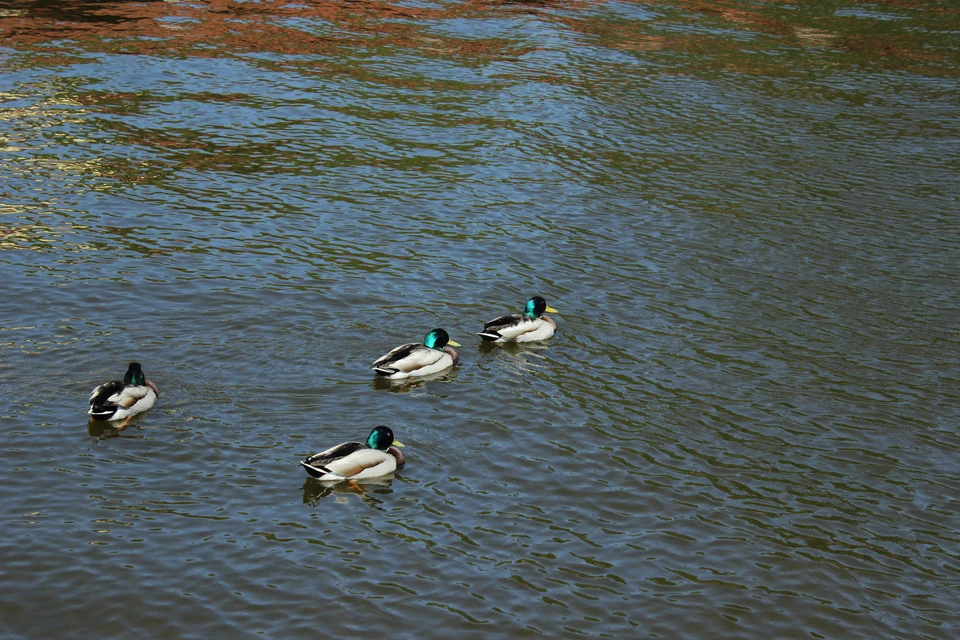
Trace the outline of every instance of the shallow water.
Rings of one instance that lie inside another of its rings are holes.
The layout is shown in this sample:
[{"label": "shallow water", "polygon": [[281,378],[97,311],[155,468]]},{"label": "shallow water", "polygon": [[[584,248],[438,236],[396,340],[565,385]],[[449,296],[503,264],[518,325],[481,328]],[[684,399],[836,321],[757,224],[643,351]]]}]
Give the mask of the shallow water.
[{"label": "shallow water", "polygon": [[[4,463],[0,476],[3,637],[304,637],[341,635],[703,638],[953,638],[957,635],[960,306],[958,298],[958,10],[936,2],[635,3],[31,2],[0,4],[0,382]],[[406,446],[407,468],[362,492],[307,480],[297,459],[344,440],[364,438],[375,424],[389,424]],[[429,381],[393,385],[370,375],[369,362],[439,325],[461,344],[458,367]],[[123,430],[85,422],[88,391],[137,359],[162,392],[156,406]],[[557,308],[558,336],[537,346],[490,347],[473,334],[492,316],[517,311],[536,292]]]}]

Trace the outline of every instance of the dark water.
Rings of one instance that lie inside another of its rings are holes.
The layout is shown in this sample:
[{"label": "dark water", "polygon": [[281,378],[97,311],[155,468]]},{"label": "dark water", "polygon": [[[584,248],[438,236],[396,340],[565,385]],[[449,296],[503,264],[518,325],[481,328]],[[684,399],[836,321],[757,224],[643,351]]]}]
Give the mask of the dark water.
[{"label": "dark water", "polygon": [[[959,233],[960,9],[943,2],[677,2],[668,3],[0,2],[0,378],[3,454],[0,488],[2,637],[383,637],[956,638],[960,605]],[[363,493],[308,481],[296,460],[342,440],[361,438],[383,422],[407,445],[407,468]],[[372,379],[370,361],[438,325],[463,345],[456,370],[424,383],[391,386]],[[162,391],[157,406],[123,431],[86,423],[86,395],[136,358]],[[519,348],[485,348],[473,332],[538,292],[558,309],[559,335],[545,344]]]}]

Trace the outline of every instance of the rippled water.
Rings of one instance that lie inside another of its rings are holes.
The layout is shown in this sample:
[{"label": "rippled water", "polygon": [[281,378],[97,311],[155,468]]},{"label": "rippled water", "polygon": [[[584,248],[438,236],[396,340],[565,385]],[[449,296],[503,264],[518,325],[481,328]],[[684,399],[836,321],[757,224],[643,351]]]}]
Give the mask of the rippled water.
[{"label": "rippled water", "polygon": [[[0,4],[0,381],[3,443],[0,635],[7,637],[301,637],[354,635],[428,637],[954,638],[960,580],[958,259],[960,10],[938,2],[668,3],[21,2]],[[296,460],[387,423],[407,446],[407,468],[364,492],[308,481]],[[373,379],[369,362],[438,325],[462,345],[458,367],[436,380],[396,385]],[[86,399],[93,385],[120,375],[134,358],[161,390],[158,405],[123,431],[85,421]],[[473,332],[538,292],[558,310],[559,335],[544,344],[502,348],[481,344]]]}]

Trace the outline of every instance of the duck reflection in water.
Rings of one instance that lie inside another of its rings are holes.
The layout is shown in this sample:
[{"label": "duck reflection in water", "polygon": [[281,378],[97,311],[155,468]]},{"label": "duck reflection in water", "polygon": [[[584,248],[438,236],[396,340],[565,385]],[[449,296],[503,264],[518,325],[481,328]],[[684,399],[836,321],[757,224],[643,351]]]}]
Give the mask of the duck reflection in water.
[{"label": "duck reflection in water", "polygon": [[134,435],[130,433],[131,427],[135,427],[145,416],[145,414],[135,416],[128,418],[121,427],[120,423],[91,420],[88,421],[87,428],[89,436],[101,440],[106,440],[116,438],[144,438],[140,435]]},{"label": "duck reflection in water", "polygon": [[416,377],[412,377],[401,379],[391,379],[378,376],[372,380],[372,387],[377,390],[385,390],[394,393],[407,393],[416,389],[424,387],[429,382],[448,382],[452,381],[453,372],[447,371]]},{"label": "duck reflection in water", "polygon": [[549,350],[552,346],[541,343],[528,343],[522,344],[514,342],[500,343],[484,342],[478,345],[479,361],[483,363],[496,362],[503,363],[505,369],[519,375],[524,375],[542,368],[543,364],[535,360],[538,359],[542,361],[547,358],[539,352]]},{"label": "duck reflection in water", "polygon": [[495,353],[503,353],[512,356],[520,356],[524,354],[535,354],[539,351],[545,351],[550,349],[552,345],[541,343],[521,343],[515,342],[497,343],[484,341],[478,345],[478,352],[482,355],[486,356]]},{"label": "duck reflection in water", "polygon": [[335,496],[335,500],[339,502],[347,502],[349,495],[356,495],[365,503],[372,507],[378,507],[383,501],[374,496],[385,496],[393,493],[392,485],[394,478],[394,474],[366,481],[334,484],[322,482],[313,478],[308,478],[302,487],[303,495],[303,504],[314,506],[318,505],[321,500],[330,496]]}]

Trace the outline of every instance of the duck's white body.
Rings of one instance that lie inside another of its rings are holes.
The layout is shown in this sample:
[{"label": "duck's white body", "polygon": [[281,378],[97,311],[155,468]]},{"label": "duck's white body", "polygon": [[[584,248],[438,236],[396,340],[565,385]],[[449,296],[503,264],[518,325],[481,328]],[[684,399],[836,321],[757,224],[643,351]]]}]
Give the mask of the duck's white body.
[{"label": "duck's white body", "polygon": [[[349,480],[354,481],[381,477],[395,472],[398,467],[397,457],[391,451],[385,452],[369,448],[357,449],[337,460],[338,450],[350,445],[367,446],[362,443],[351,442],[342,444],[315,455],[301,462],[310,475],[324,482],[337,482]],[[399,452],[394,446],[390,449]]]},{"label": "duck's white body", "polygon": [[457,358],[456,351],[446,346],[441,350],[426,347],[422,344],[408,343],[392,350],[374,362],[371,368],[375,370],[378,375],[395,380],[434,374],[453,366]]},{"label": "duck's white body", "polygon": [[[355,481],[382,477],[391,474],[405,464],[405,457],[398,447],[404,446],[393,439],[392,431],[384,427],[377,427],[366,443],[356,442],[345,442],[313,455],[300,462],[309,475],[323,482]],[[376,431],[383,431],[383,440],[378,441]]]},{"label": "duck's white body", "polygon": [[395,348],[375,361],[371,367],[380,376],[395,380],[434,374],[453,366],[457,359],[457,352],[448,345],[461,346],[452,340],[443,328],[435,328],[427,333],[422,344],[408,343]]},{"label": "duck's white body", "polygon": [[551,318],[544,315],[534,319],[520,315],[510,315],[497,318],[485,324],[484,331],[478,334],[486,340],[498,343],[513,342],[521,343],[545,340],[550,338],[556,333],[556,322]]},{"label": "duck's white body", "polygon": [[110,421],[121,420],[140,413],[152,408],[158,396],[158,390],[152,382],[147,381],[142,385],[126,385],[120,381],[111,381],[98,386],[93,390],[90,396],[90,408],[87,413],[94,419]]}]

